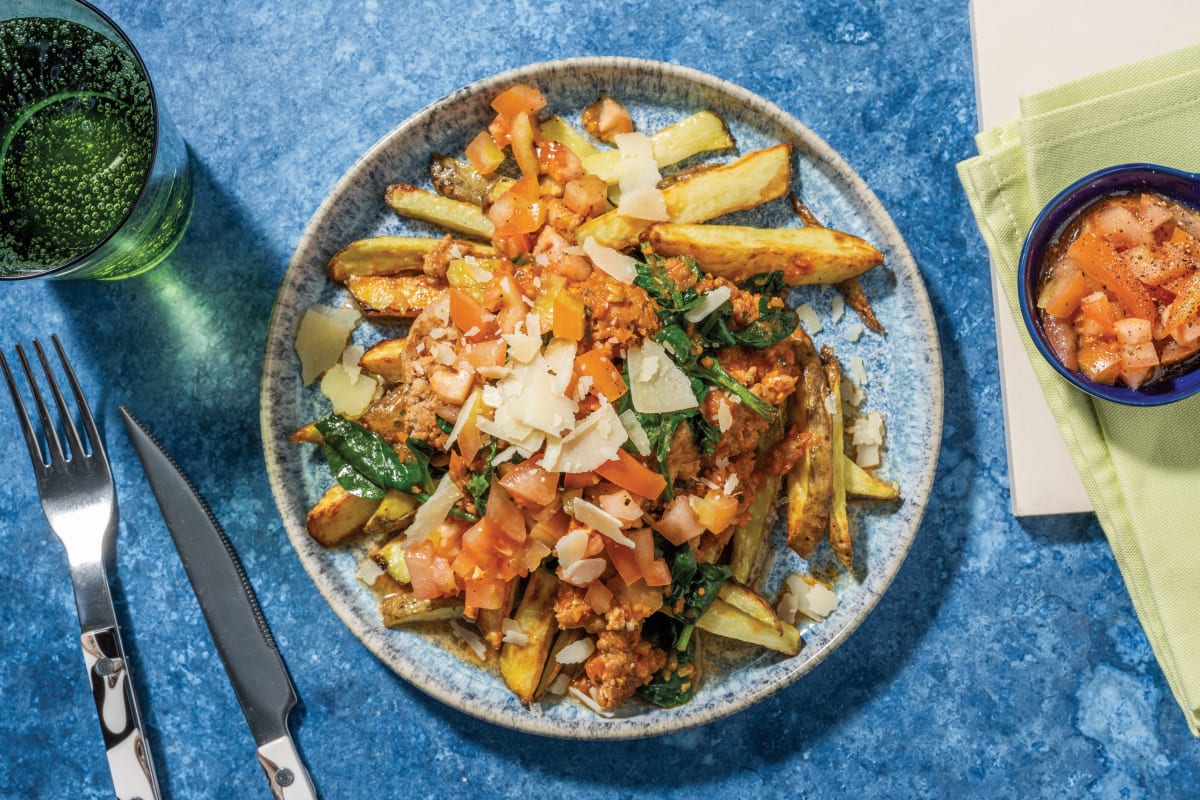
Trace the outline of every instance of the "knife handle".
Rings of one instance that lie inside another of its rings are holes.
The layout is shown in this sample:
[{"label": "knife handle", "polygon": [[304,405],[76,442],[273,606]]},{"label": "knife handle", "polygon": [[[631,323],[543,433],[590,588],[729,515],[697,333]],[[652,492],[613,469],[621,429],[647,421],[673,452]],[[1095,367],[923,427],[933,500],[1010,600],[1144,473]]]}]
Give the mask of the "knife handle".
[{"label": "knife handle", "polygon": [[306,770],[290,737],[286,734],[279,738],[266,743],[257,748],[258,760],[268,780],[275,800],[317,800],[317,795]]},{"label": "knife handle", "polygon": [[134,690],[132,679],[117,628],[107,627],[83,632],[81,639],[82,650],[103,735],[114,789],[118,800],[160,800],[158,784]]}]

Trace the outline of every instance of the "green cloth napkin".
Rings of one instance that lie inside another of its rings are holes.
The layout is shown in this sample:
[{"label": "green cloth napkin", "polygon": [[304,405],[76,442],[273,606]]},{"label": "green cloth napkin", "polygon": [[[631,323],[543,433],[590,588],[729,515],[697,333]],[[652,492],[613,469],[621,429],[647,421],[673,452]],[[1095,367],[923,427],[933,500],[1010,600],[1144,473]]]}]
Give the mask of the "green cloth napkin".
[{"label": "green cloth napkin", "polygon": [[959,174],[1038,378],[1106,535],[1156,657],[1194,735],[1200,736],[1200,526],[1197,501],[1200,497],[1200,396],[1163,407],[1133,408],[1090,398],[1061,379],[1036,351],[1021,321],[1015,277],[1021,246],[1036,214],[1058,191],[1093,170],[1120,163],[1150,162],[1192,171],[1200,170],[1200,46],[1195,46],[1083,79],[1021,100],[1021,119],[978,135],[979,156],[958,164]]}]

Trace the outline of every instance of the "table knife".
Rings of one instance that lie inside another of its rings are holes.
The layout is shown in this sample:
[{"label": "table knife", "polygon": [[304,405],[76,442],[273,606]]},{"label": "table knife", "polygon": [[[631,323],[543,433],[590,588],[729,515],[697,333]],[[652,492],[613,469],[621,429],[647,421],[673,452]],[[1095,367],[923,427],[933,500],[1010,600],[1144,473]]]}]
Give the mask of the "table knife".
[{"label": "table knife", "polygon": [[155,496],[257,746],[258,759],[268,779],[274,797],[283,800],[315,800],[316,794],[287,728],[287,716],[298,698],[238,557],[207,505],[186,475],[152,435],[125,407],[120,408],[121,417]]}]

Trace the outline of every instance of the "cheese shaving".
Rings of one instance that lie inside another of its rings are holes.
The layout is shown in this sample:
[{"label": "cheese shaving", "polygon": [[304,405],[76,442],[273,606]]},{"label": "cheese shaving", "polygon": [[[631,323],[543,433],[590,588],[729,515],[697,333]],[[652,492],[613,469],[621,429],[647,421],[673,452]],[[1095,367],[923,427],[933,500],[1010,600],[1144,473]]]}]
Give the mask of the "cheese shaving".
[{"label": "cheese shaving", "polygon": [[704,294],[696,306],[684,313],[684,317],[688,322],[697,323],[701,321],[717,310],[721,306],[731,298],[732,290],[727,286],[722,285]]},{"label": "cheese shaving", "polygon": [[563,648],[556,654],[555,659],[559,664],[575,664],[582,663],[588,659],[595,650],[595,646],[593,642],[590,638],[585,637],[576,641],[569,645]]},{"label": "cheese shaving", "polygon": [[664,413],[698,407],[698,403],[690,382],[686,375],[667,354],[663,346],[648,338],[640,347],[630,348],[627,353],[627,361],[629,366],[631,399],[634,409],[641,413]]},{"label": "cheese shaving", "polygon": [[594,238],[589,236],[584,241],[582,247],[596,267],[618,281],[627,284],[632,284],[637,275],[636,260],[613,249],[596,242]]},{"label": "cheese shaving", "polygon": [[448,474],[444,474],[428,500],[421,504],[406,532],[404,547],[408,549],[426,539],[445,519],[455,504],[462,496],[461,491]]},{"label": "cheese shaving", "polygon": [[632,549],[636,546],[634,542],[622,532],[622,521],[592,503],[582,499],[575,499],[571,514],[579,521],[595,530],[604,536],[621,545]]},{"label": "cheese shaving", "polygon": [[811,305],[805,303],[796,308],[797,315],[806,332],[811,336],[818,334],[823,330],[823,326],[819,318]]}]

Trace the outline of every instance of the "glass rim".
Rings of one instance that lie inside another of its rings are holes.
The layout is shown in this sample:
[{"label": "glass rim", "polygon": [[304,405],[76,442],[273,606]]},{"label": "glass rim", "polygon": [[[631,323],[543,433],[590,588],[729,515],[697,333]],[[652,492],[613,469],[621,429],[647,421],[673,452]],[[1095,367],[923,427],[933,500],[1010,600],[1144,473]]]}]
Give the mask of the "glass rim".
[{"label": "glass rim", "polygon": [[[137,48],[129,37],[111,17],[87,0],[62,0],[67,3],[83,7],[94,14],[116,34],[132,55],[142,76],[146,81],[149,91],[150,107],[153,124],[153,133],[150,158],[138,193],[120,220],[109,230],[105,236],[90,249],[55,267],[37,272],[10,274],[0,271],[0,281],[15,281],[64,276],[78,270],[82,263],[111,241],[116,234],[124,227],[145,196],[159,155],[160,117],[156,91],[149,71]],[[55,17],[41,17],[51,19]]]}]

